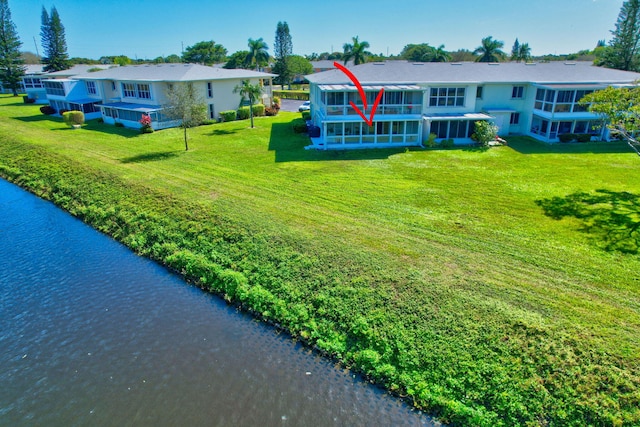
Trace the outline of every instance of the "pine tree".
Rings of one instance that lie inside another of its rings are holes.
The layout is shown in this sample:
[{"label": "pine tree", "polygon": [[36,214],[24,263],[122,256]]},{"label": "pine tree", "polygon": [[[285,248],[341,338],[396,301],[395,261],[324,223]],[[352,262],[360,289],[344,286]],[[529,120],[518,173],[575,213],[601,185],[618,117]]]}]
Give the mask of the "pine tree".
[{"label": "pine tree", "polygon": [[608,67],[622,70],[635,71],[640,70],[640,62],[638,59],[638,55],[640,44],[640,0],[627,0],[623,2],[616,24],[615,29],[612,31],[613,37],[603,59],[599,64]]},{"label": "pine tree", "polygon": [[288,59],[292,54],[292,41],[287,22],[278,22],[276,32],[274,48],[274,54],[276,61],[274,68],[274,72],[279,75],[280,84],[281,84],[283,88],[285,83],[290,84],[291,77],[291,73],[289,69]]},{"label": "pine tree", "polygon": [[24,75],[24,70],[23,61],[21,57],[20,48],[22,44],[17,34],[16,28],[11,18],[11,14],[7,0],[0,0],[0,81],[12,90],[14,96],[18,96],[18,90],[22,76]]},{"label": "pine tree", "polygon": [[42,61],[45,64],[44,71],[59,71],[67,69],[71,66],[68,55],[64,28],[57,10],[54,6],[49,15],[43,6],[42,12],[41,41],[44,53],[44,57]]},{"label": "pine tree", "polygon": [[518,38],[516,38],[512,48],[511,54],[511,58],[509,58],[513,61],[519,62],[520,60],[520,56],[519,58],[520,52],[520,44]]}]

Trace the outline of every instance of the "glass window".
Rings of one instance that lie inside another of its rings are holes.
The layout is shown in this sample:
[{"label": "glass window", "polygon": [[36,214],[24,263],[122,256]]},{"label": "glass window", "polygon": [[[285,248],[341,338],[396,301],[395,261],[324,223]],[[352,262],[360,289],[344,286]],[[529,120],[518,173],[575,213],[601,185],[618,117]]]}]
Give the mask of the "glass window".
[{"label": "glass window", "polygon": [[151,99],[150,86],[149,84],[137,84],[137,88],[138,98],[145,99]]},{"label": "glass window", "polygon": [[136,97],[136,89],[134,84],[130,83],[122,83],[122,89],[124,98],[125,97]]},{"label": "glass window", "polygon": [[94,81],[86,81],[86,86],[88,95],[89,94],[95,95],[97,94],[97,90],[96,85]]},{"label": "glass window", "polygon": [[524,86],[514,86],[512,90],[512,98],[516,99],[520,99],[523,98],[524,90]]},{"label": "glass window", "polygon": [[483,96],[483,88],[482,86],[478,86],[476,92],[476,98],[481,99]]},{"label": "glass window", "polygon": [[464,106],[465,88],[432,88],[430,91],[430,97],[429,106],[445,106],[449,107],[456,106]]},{"label": "glass window", "polygon": [[344,105],[344,93],[342,92],[329,92],[327,95],[327,105]]},{"label": "glass window", "polygon": [[520,117],[520,113],[516,112],[515,113],[511,113],[510,122],[511,125],[515,125],[519,124]]},{"label": "glass window", "polygon": [[213,96],[213,91],[212,84],[213,83],[209,82],[207,84],[207,94],[208,98],[212,98]]},{"label": "glass window", "polygon": [[44,84],[45,90],[48,95],[66,96],[65,95],[64,86],[62,82],[50,81],[45,81]]}]

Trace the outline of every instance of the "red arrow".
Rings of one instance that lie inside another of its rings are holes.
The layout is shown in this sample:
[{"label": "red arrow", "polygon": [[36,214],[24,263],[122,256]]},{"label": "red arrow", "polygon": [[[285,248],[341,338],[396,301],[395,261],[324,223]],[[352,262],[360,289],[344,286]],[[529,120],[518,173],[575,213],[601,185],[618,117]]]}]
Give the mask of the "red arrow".
[{"label": "red arrow", "polygon": [[[338,63],[339,62],[334,62],[334,66],[346,74],[356,87],[362,100],[364,109],[366,112],[367,106],[366,96],[363,87],[353,73],[343,66]],[[350,104],[355,111],[359,114],[368,125],[368,126],[372,126],[374,116],[378,105],[382,97],[385,88],[381,88],[377,96],[370,114],[368,120],[363,111],[362,111],[355,105],[353,101],[350,101]]]}]

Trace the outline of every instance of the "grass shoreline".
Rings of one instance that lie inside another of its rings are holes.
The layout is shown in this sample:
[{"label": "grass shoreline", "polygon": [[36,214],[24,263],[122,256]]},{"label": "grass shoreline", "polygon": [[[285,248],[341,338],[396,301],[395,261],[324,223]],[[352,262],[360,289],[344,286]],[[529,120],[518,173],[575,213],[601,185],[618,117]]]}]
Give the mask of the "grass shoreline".
[{"label": "grass shoreline", "polygon": [[[574,227],[576,219],[559,221],[545,217],[535,202],[597,189],[588,186],[588,179],[604,181],[612,191],[640,193],[640,188],[616,179],[615,168],[626,171],[630,181],[638,175],[624,150],[596,144],[569,153],[554,152],[568,147],[538,147],[533,142],[481,152],[471,150],[344,153],[300,153],[304,141],[292,134],[286,122],[294,115],[258,120],[259,131],[248,130],[241,122],[192,129],[194,153],[185,154],[166,142],[174,133],[165,130],[145,139],[131,132],[88,125],[94,132],[66,131],[60,122],[40,119],[36,109],[0,97],[0,175],[49,200],[145,256],[157,260],[209,290],[281,327],[299,338],[447,422],[464,425],[631,425],[640,422],[640,375],[638,361],[638,255],[602,250]],[[548,172],[563,166],[570,173],[588,166],[590,176],[575,183],[556,175],[550,192],[528,178],[533,164]],[[453,176],[437,176],[447,169],[477,180],[465,189]],[[531,228],[539,221],[560,237]],[[602,160],[614,173],[598,168]],[[548,150],[530,155],[526,150]]]}]

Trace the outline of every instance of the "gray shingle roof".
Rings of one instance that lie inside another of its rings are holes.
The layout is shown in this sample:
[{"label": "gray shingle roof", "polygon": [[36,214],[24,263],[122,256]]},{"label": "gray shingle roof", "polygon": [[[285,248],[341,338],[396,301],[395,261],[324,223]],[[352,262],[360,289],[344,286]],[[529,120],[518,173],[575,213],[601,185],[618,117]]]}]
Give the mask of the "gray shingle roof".
[{"label": "gray shingle roof", "polygon": [[84,80],[113,80],[177,82],[188,81],[201,81],[225,79],[241,79],[273,77],[273,74],[241,69],[225,69],[195,64],[150,64],[146,65],[124,66],[96,72],[79,75],[75,77]]},{"label": "gray shingle roof", "polygon": [[[537,83],[548,84],[577,83],[624,84],[640,80],[640,74],[594,66],[588,62],[574,62],[570,63],[558,62],[525,64],[521,63],[502,63],[496,64],[467,62],[461,63],[414,63],[403,61],[389,61],[378,63],[368,63],[351,67],[350,70],[362,84],[392,84],[483,83]],[[349,78],[339,70],[331,70],[306,76],[310,82],[321,84],[350,84]]]}]

